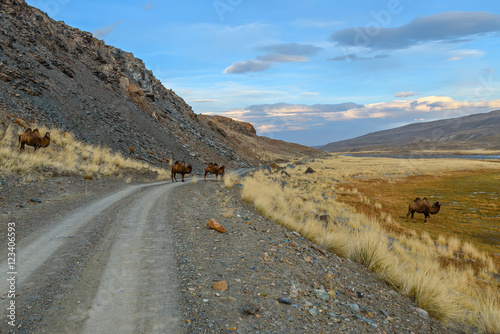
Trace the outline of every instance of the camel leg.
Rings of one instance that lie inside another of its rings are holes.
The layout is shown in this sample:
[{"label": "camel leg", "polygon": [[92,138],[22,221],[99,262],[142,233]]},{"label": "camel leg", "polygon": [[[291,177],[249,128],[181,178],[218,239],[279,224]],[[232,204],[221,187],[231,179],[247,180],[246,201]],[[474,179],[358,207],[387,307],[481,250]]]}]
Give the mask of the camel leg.
[{"label": "camel leg", "polygon": [[182,182],[186,182],[184,180],[184,173],[181,173],[182,177]]},{"label": "camel leg", "polygon": [[204,177],[204,181],[206,181],[206,178],[207,172],[205,172]]}]

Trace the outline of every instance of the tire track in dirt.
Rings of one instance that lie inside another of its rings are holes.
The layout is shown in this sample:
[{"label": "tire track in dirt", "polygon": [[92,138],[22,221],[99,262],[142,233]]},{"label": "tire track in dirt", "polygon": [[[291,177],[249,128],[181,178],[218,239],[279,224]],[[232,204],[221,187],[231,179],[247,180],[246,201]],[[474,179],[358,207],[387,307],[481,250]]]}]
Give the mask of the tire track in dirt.
[{"label": "tire track in dirt", "polygon": [[175,333],[176,322],[178,321],[177,308],[168,302],[174,300],[173,296],[179,284],[173,284],[176,269],[165,255],[170,250],[164,251],[167,247],[161,233],[166,230],[163,204],[167,204],[166,195],[174,186],[156,188],[134,202],[128,210],[118,217],[122,222],[122,227],[112,250],[94,302],[89,312],[83,333],[91,334],[100,332],[107,333]]},{"label": "tire track in dirt", "polygon": [[[18,332],[30,332],[43,329],[53,333],[70,331],[76,333],[118,332],[123,333],[149,332],[178,333],[178,320],[175,294],[177,289],[173,251],[167,227],[166,207],[170,191],[182,183],[157,182],[148,184],[130,186],[76,209],[52,222],[49,227],[22,240],[17,247],[17,274],[16,289],[20,294],[16,299]],[[0,292],[8,291],[8,280],[0,280]],[[7,258],[2,258],[2,272],[7,273]],[[9,300],[0,300],[0,308],[5,310]],[[14,330],[4,326],[6,322],[2,321],[0,328]]]}]

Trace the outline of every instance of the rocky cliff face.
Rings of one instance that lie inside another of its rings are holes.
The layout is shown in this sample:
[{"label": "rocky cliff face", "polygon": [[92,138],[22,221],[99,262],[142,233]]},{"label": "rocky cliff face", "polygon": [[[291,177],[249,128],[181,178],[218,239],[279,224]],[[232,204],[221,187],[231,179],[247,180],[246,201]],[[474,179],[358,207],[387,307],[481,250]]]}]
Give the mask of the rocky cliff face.
[{"label": "rocky cliff face", "polygon": [[29,6],[22,0],[3,0],[0,4],[0,118],[5,126],[14,124],[6,119],[18,117],[31,125],[42,124],[72,132],[79,139],[89,143],[108,146],[125,154],[130,154],[129,147],[133,147],[137,157],[161,166],[167,157],[176,160],[187,160],[200,167],[208,161],[217,161],[232,166],[247,166],[253,161],[241,155],[234,149],[217,141],[217,135],[214,130],[198,121],[197,116],[188,104],[171,90],[165,88],[141,60],[129,53],[105,44],[88,33],[55,21],[37,9]]}]

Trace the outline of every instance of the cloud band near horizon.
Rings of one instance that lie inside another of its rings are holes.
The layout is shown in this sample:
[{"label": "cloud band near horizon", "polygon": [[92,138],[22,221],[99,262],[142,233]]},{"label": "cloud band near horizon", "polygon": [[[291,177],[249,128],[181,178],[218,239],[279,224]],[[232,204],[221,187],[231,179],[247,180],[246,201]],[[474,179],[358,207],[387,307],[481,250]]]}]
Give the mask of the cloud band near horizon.
[{"label": "cloud band near horizon", "polygon": [[[240,109],[229,110],[218,114],[222,114],[240,121],[251,122],[261,135],[270,132],[292,131],[309,129],[320,124],[326,124],[330,122],[351,121],[366,119],[387,119],[391,122],[397,123],[404,119],[408,122],[415,121],[429,120],[459,116],[500,109],[500,100],[469,102],[460,102],[446,96],[428,96],[416,99],[401,100],[363,105],[350,102],[338,104],[321,104],[311,105],[282,103],[255,105]],[[412,96],[413,92],[401,92],[400,95]]]}]

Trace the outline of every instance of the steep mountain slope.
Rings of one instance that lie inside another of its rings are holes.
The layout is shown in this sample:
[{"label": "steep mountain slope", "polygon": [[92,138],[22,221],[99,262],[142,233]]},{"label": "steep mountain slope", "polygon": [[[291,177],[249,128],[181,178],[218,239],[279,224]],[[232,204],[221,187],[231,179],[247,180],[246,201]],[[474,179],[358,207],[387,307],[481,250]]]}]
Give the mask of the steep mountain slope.
[{"label": "steep mountain slope", "polygon": [[317,149],[296,144],[273,139],[257,135],[255,129],[252,124],[245,122],[240,122],[226,117],[220,116],[198,115],[200,122],[212,129],[217,133],[219,142],[225,142],[227,147],[232,147],[249,160],[254,159],[259,162],[280,162],[301,159],[305,157],[318,157],[325,156],[325,152]]},{"label": "steep mountain slope", "polygon": [[320,148],[328,152],[347,151],[376,150],[456,150],[477,149],[500,150],[500,110],[496,110],[488,113],[476,114],[457,118],[412,124],[392,129],[372,133],[352,139],[330,143]]},{"label": "steep mountain slope", "polygon": [[237,151],[238,147],[232,146],[221,140],[219,133],[201,122],[188,104],[171,90],[165,88],[140,59],[135,58],[132,54],[107,45],[90,34],[53,20],[39,10],[28,5],[22,0],[3,0],[0,4],[0,127],[15,126],[18,133],[25,130],[15,125],[14,120],[18,117],[30,126],[43,125],[60,128],[73,133],[76,138],[88,143],[108,146],[127,155],[133,150],[136,157],[158,165],[165,165],[166,158],[189,161],[199,168],[209,161],[216,161],[232,166],[247,166],[255,163],[259,160]]}]

